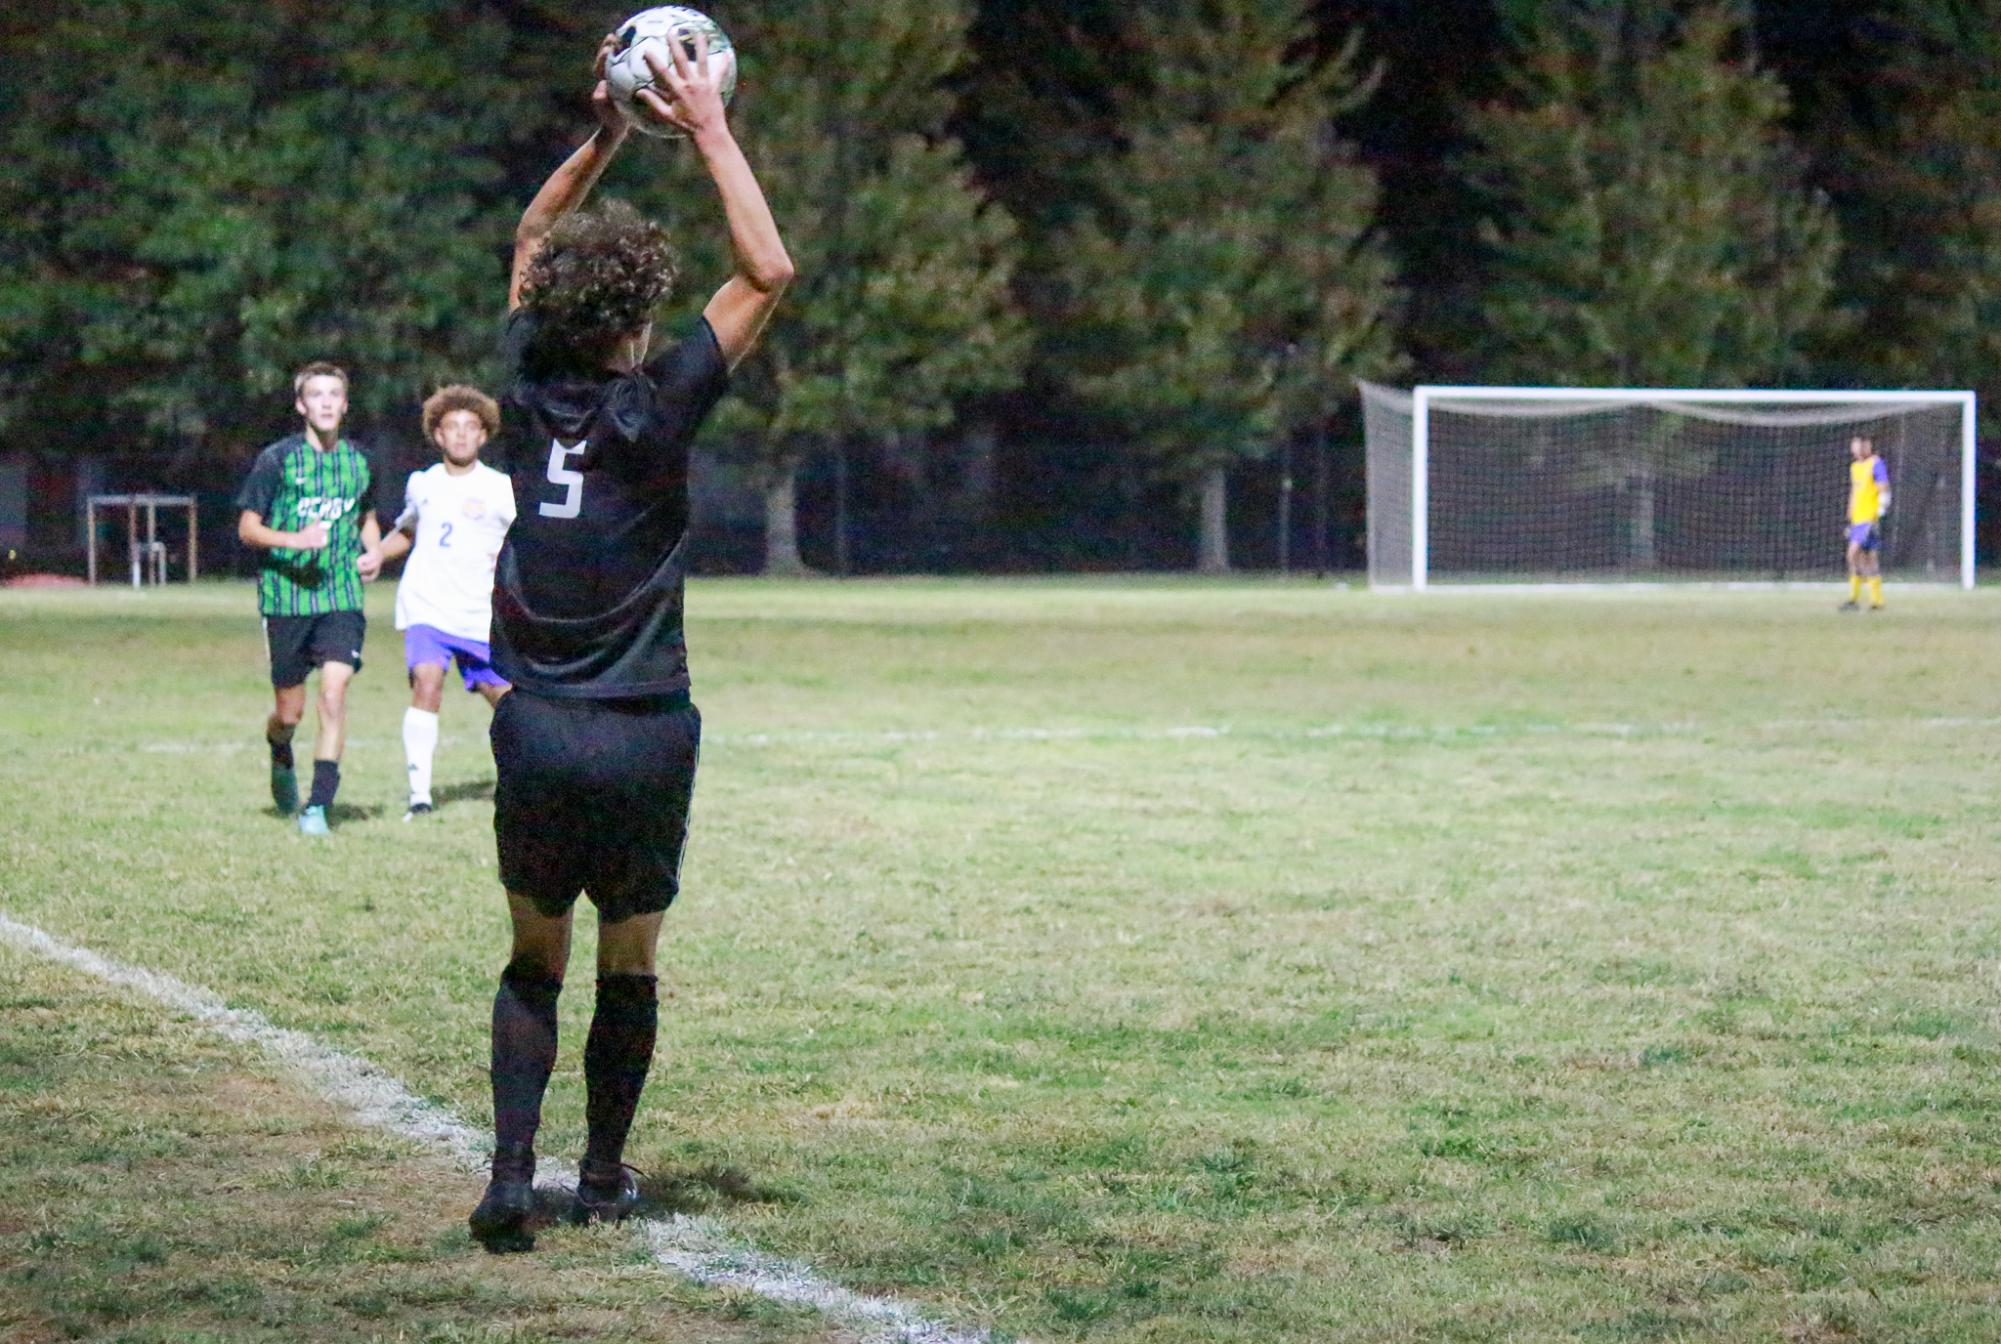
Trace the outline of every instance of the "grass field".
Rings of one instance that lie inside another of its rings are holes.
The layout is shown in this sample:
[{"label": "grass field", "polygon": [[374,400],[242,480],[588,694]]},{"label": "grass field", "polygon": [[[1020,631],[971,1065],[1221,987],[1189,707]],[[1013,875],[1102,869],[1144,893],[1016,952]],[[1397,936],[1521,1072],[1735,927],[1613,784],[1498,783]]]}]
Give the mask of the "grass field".
[{"label": "grass field", "polygon": [[[690,594],[690,636],[707,735],[683,902],[668,919],[661,1049],[630,1154],[668,1207],[714,1213],[760,1246],[1001,1336],[1104,1341],[1993,1341],[2001,1332],[2001,829],[1995,818],[1997,594],[1893,590],[1886,614],[1840,617],[1825,592],[1377,596],[1300,583],[701,583]],[[168,593],[0,593],[0,914],[197,984],[383,1066],[422,1093],[484,1124],[487,1009],[504,952],[481,703],[448,700],[435,819],[401,824],[400,653],[378,588],[334,837],[305,842],[269,810],[257,732],[269,696],[247,588]],[[0,948],[0,1303],[0,1326],[103,1339],[814,1338],[818,1326],[644,1271],[615,1233],[552,1233],[528,1270],[478,1255],[459,1229],[478,1182],[449,1174],[414,1193],[406,1153],[312,1117],[197,1141],[259,1067]],[[246,1269],[198,1225],[128,1208],[129,1184],[197,1192],[219,1146],[252,1171],[275,1268]],[[576,1156],[588,974],[573,974],[544,1148]],[[138,1108],[91,1143],[50,1135],[49,1118]],[[282,1179],[310,1150],[334,1152],[328,1186]],[[327,1264],[393,1262],[366,1295]],[[162,1293],[175,1274],[229,1293]]]}]

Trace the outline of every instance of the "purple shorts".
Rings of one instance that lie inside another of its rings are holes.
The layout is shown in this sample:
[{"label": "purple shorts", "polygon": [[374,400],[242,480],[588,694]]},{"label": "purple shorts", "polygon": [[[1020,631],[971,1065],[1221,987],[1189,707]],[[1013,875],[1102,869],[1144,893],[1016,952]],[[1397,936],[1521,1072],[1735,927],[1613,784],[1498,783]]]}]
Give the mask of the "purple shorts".
[{"label": "purple shorts", "polygon": [[1866,552],[1878,550],[1880,543],[1880,533],[1878,524],[1872,522],[1851,524],[1848,529],[1848,541]]},{"label": "purple shorts", "polygon": [[483,686],[507,687],[508,683],[492,669],[489,643],[451,635],[431,626],[414,625],[404,631],[407,668],[413,672],[418,665],[429,664],[448,668],[455,657],[467,692]]}]

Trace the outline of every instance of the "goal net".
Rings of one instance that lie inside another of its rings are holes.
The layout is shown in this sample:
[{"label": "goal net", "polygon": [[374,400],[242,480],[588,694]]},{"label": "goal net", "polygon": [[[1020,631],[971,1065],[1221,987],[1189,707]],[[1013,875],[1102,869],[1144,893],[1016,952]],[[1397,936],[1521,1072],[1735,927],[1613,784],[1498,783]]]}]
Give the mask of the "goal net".
[{"label": "goal net", "polygon": [[1844,574],[1851,439],[1869,437],[1888,467],[1894,503],[1881,527],[1883,571],[1899,579],[1973,584],[1974,394],[1966,392],[1701,391],[1420,387],[1409,393],[1364,382],[1369,570],[1372,586],[1424,586],[1437,582],[1816,581]]}]

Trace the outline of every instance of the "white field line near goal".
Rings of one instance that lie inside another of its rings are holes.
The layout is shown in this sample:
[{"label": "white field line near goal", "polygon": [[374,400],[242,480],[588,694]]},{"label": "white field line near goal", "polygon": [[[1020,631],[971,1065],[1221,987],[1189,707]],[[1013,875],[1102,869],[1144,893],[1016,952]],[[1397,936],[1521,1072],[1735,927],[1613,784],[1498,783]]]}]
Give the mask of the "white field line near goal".
[{"label": "white field line near goal", "polygon": [[1741,733],[1902,729],[1957,731],[2001,728],[2001,716],[1898,719],[1830,716],[1761,720],[1742,723],[1710,723],[1698,720],[1665,721],[1646,723],[1533,721],[1497,724],[1333,723],[1292,727],[1242,727],[1227,725],[1035,728],[972,728],[953,730],[815,730],[704,734],[704,746],[888,745],[999,742],[1138,742],[1216,739],[1285,742],[1324,740],[1445,741],[1551,736],[1608,737],[1692,736],[1712,732]]},{"label": "white field line near goal", "polygon": [[[1684,594],[1695,598],[1719,593],[1796,592],[1833,592],[1839,589],[1839,580],[1649,580],[1489,581],[1479,578],[1456,578],[1450,575],[1429,578],[1422,589],[1407,582],[1373,584],[1368,591],[1379,596],[1434,601],[1441,597],[1458,598],[1494,596],[1540,596],[1613,598],[1641,594]],[[1896,597],[1962,597],[1965,591],[1956,578],[1913,580],[1885,576],[1885,584],[1894,584]]]},{"label": "white field line near goal", "polygon": [[[184,755],[229,755],[252,754],[262,757],[267,755],[266,745],[253,734],[245,738],[207,741],[188,740],[182,741],[169,740],[142,743],[130,749],[145,754]],[[349,734],[345,739],[345,750],[402,750],[402,740]],[[454,746],[473,739],[474,735],[442,733],[438,740],[438,747]],[[99,751],[125,751],[129,748],[108,746],[88,752],[95,755]],[[484,741],[485,733],[476,735]]]},{"label": "white field line near goal", "polygon": [[[305,1034],[276,1026],[253,1010],[230,1007],[212,991],[63,942],[41,930],[0,914],[0,942],[149,998],[192,1019],[224,1039],[255,1047],[307,1082],[312,1090],[361,1124],[410,1141],[468,1171],[482,1171],[492,1151],[489,1137],[470,1128],[447,1110],[412,1094],[399,1080],[368,1061],[340,1052]],[[853,1329],[873,1344],[989,1344],[987,1333],[958,1331],[927,1319],[906,1303],[856,1293],[817,1276],[805,1266],[760,1252],[730,1234],[713,1219],[673,1215],[631,1220],[656,1262],[702,1284],[740,1289],[785,1304],[813,1309]],[[542,1161],[537,1172],[573,1185],[576,1171],[566,1164]]]},{"label": "white field line near goal", "polygon": [[[1693,736],[1711,732],[1742,734],[1863,730],[1950,731],[2001,729],[2001,716],[1943,716],[1908,718],[1827,716],[1754,720],[1740,723],[1679,720],[1647,722],[1537,721],[1491,724],[1444,724],[1374,722],[1305,724],[1296,726],[1175,725],[970,727],[953,729],[791,730],[704,733],[704,747],[778,747],[812,745],[884,746],[1000,742],[1166,742],[1215,739],[1280,742],[1331,740],[1444,742],[1532,737],[1614,737]],[[166,741],[143,744],[135,750],[148,755],[263,754],[262,743],[234,741]],[[350,738],[349,745],[388,746]],[[98,754],[71,748],[53,754]],[[452,745],[458,740],[446,734],[440,745]]]}]

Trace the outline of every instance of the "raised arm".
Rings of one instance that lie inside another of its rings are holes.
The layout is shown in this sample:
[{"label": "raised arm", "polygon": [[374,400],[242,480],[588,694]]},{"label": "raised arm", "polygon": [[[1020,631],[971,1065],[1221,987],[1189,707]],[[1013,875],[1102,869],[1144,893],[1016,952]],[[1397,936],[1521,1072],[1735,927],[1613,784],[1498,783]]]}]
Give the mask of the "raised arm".
[{"label": "raised arm", "polygon": [[706,36],[697,36],[697,50],[691,59],[679,42],[670,43],[671,64],[649,49],[645,55],[656,76],[674,94],[671,103],[648,88],[638,95],[655,115],[687,132],[718,189],[724,207],[734,259],[734,273],[714,295],[704,310],[728,367],[733,369],[755,346],[795,272],[763,192],[728,125],[719,89],[709,68]]},{"label": "raised arm", "polygon": [[528,266],[558,221],[582,204],[624,141],[628,128],[612,103],[604,76],[605,64],[618,39],[608,34],[597,51],[594,66],[598,81],[592,96],[592,108],[599,125],[590,138],[550,175],[526,209],[516,229],[508,299],[510,311],[520,306],[522,286]]}]

